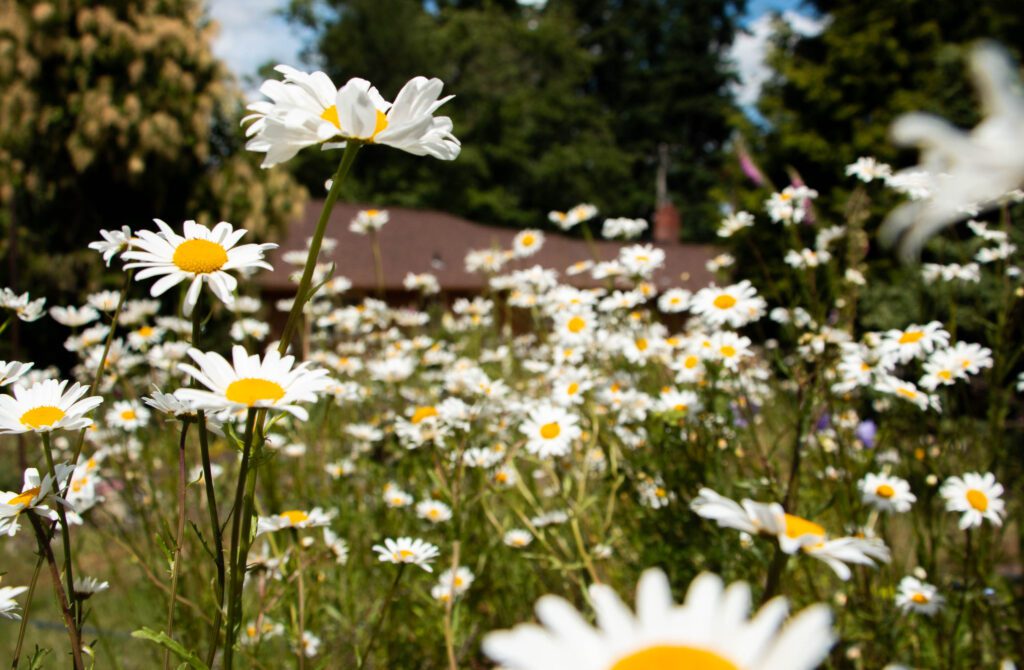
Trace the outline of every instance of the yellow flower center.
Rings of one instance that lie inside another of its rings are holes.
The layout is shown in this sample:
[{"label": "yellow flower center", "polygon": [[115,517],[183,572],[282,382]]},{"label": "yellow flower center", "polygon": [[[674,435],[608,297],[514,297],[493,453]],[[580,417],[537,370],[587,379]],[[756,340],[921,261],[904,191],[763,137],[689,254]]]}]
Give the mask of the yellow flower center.
[{"label": "yellow flower center", "polygon": [[890,486],[886,484],[882,484],[877,487],[875,492],[877,496],[888,499],[893,497],[895,493],[894,489]]},{"label": "yellow flower center", "polygon": [[229,401],[251,407],[262,401],[269,401],[273,403],[281,399],[285,394],[285,390],[278,384],[268,380],[257,378],[242,378],[231,383],[226,389],[225,396]]},{"label": "yellow flower center", "polygon": [[558,437],[561,431],[558,422],[551,422],[541,426],[540,431],[541,437],[545,439],[554,439]]},{"label": "yellow flower center", "polygon": [[685,412],[689,409],[687,405],[682,403],[677,403],[679,404],[674,405],[673,409],[676,411],[681,412]]},{"label": "yellow flower center", "polygon": [[902,334],[898,341],[899,344],[910,344],[919,342],[924,336],[924,331],[914,330],[912,331],[907,331]]},{"label": "yellow flower center", "polygon": [[574,316],[568,321],[567,326],[570,332],[576,334],[583,330],[586,326],[586,321],[582,318],[578,316]]},{"label": "yellow flower center", "polygon": [[40,492],[41,488],[39,487],[35,487],[27,490],[16,496],[7,502],[8,505],[15,506],[27,507]]},{"label": "yellow flower center", "polygon": [[568,385],[567,392],[570,396],[577,394],[579,390],[579,383],[573,382]]},{"label": "yellow flower center", "polygon": [[910,599],[917,604],[926,604],[929,602],[929,598],[924,594],[919,592],[913,594]]},{"label": "yellow flower center", "polygon": [[89,479],[87,476],[83,476],[82,478],[73,480],[71,486],[72,490],[77,493],[81,491],[88,483]]},{"label": "yellow flower center", "polygon": [[411,419],[411,424],[418,424],[428,418],[437,416],[439,414],[434,406],[421,406],[416,409]]},{"label": "yellow flower center", "polygon": [[737,351],[733,346],[729,345],[724,345],[720,348],[720,352],[725,358],[730,358],[736,355]]},{"label": "yellow flower center", "polygon": [[648,347],[648,340],[644,338],[640,338],[635,341],[635,345],[638,350],[642,352],[642,351],[646,351]]},{"label": "yellow flower center", "polygon": [[528,247],[533,245],[535,241],[535,237],[531,234],[525,234],[521,239],[521,245]]},{"label": "yellow flower center", "polygon": [[975,489],[969,489],[966,494],[966,498],[971,507],[980,512],[984,512],[987,511],[989,503],[988,497],[982,491]]},{"label": "yellow flower center", "polygon": [[737,301],[734,297],[728,294],[722,294],[715,298],[713,304],[716,308],[724,310],[729,309],[736,305]]},{"label": "yellow flower center", "polygon": [[912,400],[917,398],[918,394],[911,389],[902,387],[896,388],[897,394]]},{"label": "yellow flower center", "polygon": [[122,420],[129,421],[136,419],[136,413],[132,410],[126,410],[120,413],[120,417]]},{"label": "yellow flower center", "polygon": [[153,335],[154,331],[153,327],[147,326],[143,326],[136,331],[137,334],[142,337],[147,338]]},{"label": "yellow flower center", "polygon": [[820,525],[806,519],[793,515],[785,514],[785,534],[792,539],[796,539],[807,535],[811,535],[819,537],[824,537],[826,533],[825,529]]},{"label": "yellow flower center", "polygon": [[309,516],[307,512],[299,510],[289,510],[281,513],[279,516],[293,526],[304,522],[308,520]]},{"label": "yellow flower center", "polygon": [[739,670],[738,666],[716,653],[698,648],[680,645],[657,645],[635,652],[617,661],[609,670]]},{"label": "yellow flower center", "polygon": [[198,274],[211,273],[220,269],[228,260],[227,251],[219,244],[203,239],[189,239],[177,246],[171,261],[182,271]]},{"label": "yellow flower center", "polygon": [[788,193],[780,193],[779,197],[780,201],[784,202],[788,202],[792,197],[792,194]]},{"label": "yellow flower center", "polygon": [[340,130],[340,120],[338,114],[337,105],[332,105],[323,111],[320,116],[321,119],[329,122]]},{"label": "yellow flower center", "polygon": [[952,373],[948,370],[942,370],[937,373],[938,378],[948,381],[952,379]]},{"label": "yellow flower center", "polygon": [[414,557],[415,555],[413,551],[407,549],[403,549],[395,552],[394,556],[397,560],[402,561],[406,561],[406,560]]},{"label": "yellow flower center", "polygon": [[684,366],[688,369],[693,369],[698,365],[699,361],[698,356],[691,355],[686,357],[684,361]]},{"label": "yellow flower center", "polygon": [[440,516],[440,511],[436,508],[431,508],[427,514],[428,518],[433,519],[438,519]]},{"label": "yellow flower center", "polygon": [[375,209],[371,209],[364,212],[370,217],[375,217],[379,214],[379,210]]},{"label": "yellow flower center", "polygon": [[20,422],[29,429],[33,429],[51,426],[60,420],[65,417],[65,412],[59,408],[54,406],[41,406],[32,409],[24,413],[20,418]]}]

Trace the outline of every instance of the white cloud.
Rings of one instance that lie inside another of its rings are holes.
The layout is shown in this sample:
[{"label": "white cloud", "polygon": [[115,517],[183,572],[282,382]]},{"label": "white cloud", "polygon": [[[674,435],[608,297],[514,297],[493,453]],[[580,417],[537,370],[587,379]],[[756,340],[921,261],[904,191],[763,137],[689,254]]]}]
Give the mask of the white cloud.
[{"label": "white cloud", "polygon": [[269,61],[300,66],[299,52],[308,36],[299,28],[287,22],[275,13],[287,6],[287,0],[208,0],[209,15],[221,25],[213,44],[213,52],[220,58],[241,78],[255,74],[258,67]]},{"label": "white cloud", "polygon": [[[765,13],[750,22],[744,32],[738,33],[730,49],[729,56],[736,66],[739,80],[733,87],[733,91],[739,104],[746,108],[752,108],[756,103],[763,85],[770,77],[772,73],[766,61],[770,40],[773,30],[773,13]],[[815,35],[821,32],[827,22],[827,18],[817,18],[790,10],[781,13],[782,19],[799,35]]]}]

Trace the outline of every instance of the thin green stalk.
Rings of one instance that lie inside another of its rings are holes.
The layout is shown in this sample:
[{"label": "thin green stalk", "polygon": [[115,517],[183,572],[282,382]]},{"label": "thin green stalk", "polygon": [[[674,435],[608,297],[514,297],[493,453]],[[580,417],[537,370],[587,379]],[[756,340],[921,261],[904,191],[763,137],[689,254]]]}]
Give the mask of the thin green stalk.
[{"label": "thin green stalk", "polygon": [[378,233],[377,229],[371,229],[369,233],[370,237],[372,254],[374,263],[375,276],[378,298],[384,299],[385,293],[382,255],[381,250]]},{"label": "thin green stalk", "polygon": [[328,193],[313,236],[310,241],[308,255],[295,299],[282,332],[279,348],[280,353],[285,354],[296,329],[301,319],[303,308],[308,299],[314,271],[331,212],[340,192],[341,186],[350,169],[361,146],[360,143],[351,141],[347,144],[333,179],[332,185]]},{"label": "thin green stalk", "polygon": [[387,594],[379,614],[375,622],[368,641],[366,649],[358,660],[357,670],[362,670],[371,653],[390,606],[397,592],[400,580],[404,572],[406,565],[405,563],[400,563],[394,580]]},{"label": "thin green stalk", "polygon": [[[182,423],[178,454],[178,484],[177,488],[178,520],[173,556],[171,582],[166,629],[168,638],[173,640],[174,626],[174,616],[184,534],[186,513],[185,506],[186,485],[187,477],[185,458],[186,437],[188,432],[189,421],[183,419]],[[166,648],[164,652],[164,670],[168,670],[170,666],[170,649]]]},{"label": "thin green stalk", "polygon": [[36,514],[27,514],[35,532],[41,556],[43,556],[50,568],[54,589],[70,640],[74,670],[84,670],[80,632],[76,626],[73,613],[61,582],[59,569],[51,547],[49,534]]},{"label": "thin green stalk", "polygon": [[214,622],[211,627],[212,637],[211,645],[207,658],[207,665],[211,667],[218,647],[223,616],[223,609],[225,592],[226,570],[223,541],[213,479],[205,412],[199,410],[197,419],[198,425],[202,464],[211,529],[213,537],[217,575],[217,607],[214,617]]},{"label": "thin green stalk", "polygon": [[[80,616],[78,612],[77,601],[74,594],[74,581],[72,559],[72,553],[69,528],[64,507],[59,501],[54,504],[57,513],[62,537],[65,579],[69,605],[74,616],[76,632],[80,625]],[[50,475],[55,487],[58,483],[49,432],[41,432],[43,449]]]},{"label": "thin green stalk", "polygon": [[29,586],[20,624],[16,646],[13,656],[12,663],[12,670],[17,670],[21,654],[28,622],[30,618],[31,608],[42,565],[45,559],[41,553],[37,560]]},{"label": "thin green stalk", "polygon": [[240,466],[233,509],[232,527],[229,560],[230,560],[231,570],[228,594],[228,614],[223,667],[227,670],[232,668],[234,644],[240,619],[240,606],[242,582],[239,576],[240,537],[244,512],[243,507],[246,489],[257,410],[250,407],[247,416],[243,447],[242,460]]}]

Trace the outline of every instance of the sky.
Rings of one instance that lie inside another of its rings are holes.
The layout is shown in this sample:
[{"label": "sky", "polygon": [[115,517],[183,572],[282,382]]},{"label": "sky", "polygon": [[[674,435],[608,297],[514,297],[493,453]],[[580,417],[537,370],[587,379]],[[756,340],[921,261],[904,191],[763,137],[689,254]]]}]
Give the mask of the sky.
[{"label": "sky", "polygon": [[[299,55],[306,35],[282,19],[277,13],[287,4],[288,0],[207,0],[211,16],[220,24],[220,31],[214,43],[214,53],[228,64],[244,83],[255,75],[258,67],[268,61],[299,66],[304,65]],[[740,76],[740,82],[735,89],[738,101],[744,107],[750,109],[757,98],[762,84],[771,74],[765,63],[766,48],[771,26],[770,12],[779,12],[799,33],[814,33],[821,30],[822,22],[801,6],[801,0],[749,0],[747,14],[744,20],[745,32],[738,35],[731,49],[731,57],[736,62]]]}]

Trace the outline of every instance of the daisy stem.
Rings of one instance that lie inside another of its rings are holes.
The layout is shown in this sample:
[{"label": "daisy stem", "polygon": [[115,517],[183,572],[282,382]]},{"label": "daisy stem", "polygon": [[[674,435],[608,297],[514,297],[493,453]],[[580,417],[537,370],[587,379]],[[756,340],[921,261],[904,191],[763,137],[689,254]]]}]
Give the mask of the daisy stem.
[{"label": "daisy stem", "polygon": [[[64,557],[64,567],[69,607],[74,615],[75,626],[77,635],[77,629],[80,623],[80,614],[78,610],[78,604],[74,594],[74,583],[70,534],[63,503],[56,501],[55,506],[61,531]],[[58,486],[58,481],[53,456],[49,432],[42,432],[43,450],[54,486]]]},{"label": "daisy stem", "polygon": [[400,580],[407,565],[400,562],[397,573],[372,629],[366,648],[358,660],[357,670],[362,670],[371,653],[381,627],[386,617],[390,606],[396,595]]},{"label": "daisy stem", "polygon": [[212,666],[220,638],[220,632],[223,616],[223,609],[225,590],[225,575],[226,571],[223,541],[217,504],[210,457],[208,434],[205,418],[205,412],[199,410],[197,419],[198,425],[202,466],[215,553],[215,561],[217,572],[217,607],[214,617],[214,622],[211,627],[212,635],[211,647],[207,659],[207,665]]},{"label": "daisy stem", "polygon": [[445,644],[449,667],[449,670],[459,670],[455,651],[455,631],[453,623],[453,613],[456,596],[456,577],[459,567],[461,542],[456,539],[453,543],[451,569],[451,584],[448,595],[448,599],[445,604],[444,631]]},{"label": "daisy stem", "polygon": [[286,353],[291,340],[302,316],[303,308],[308,299],[314,271],[331,212],[339,196],[342,185],[361,147],[360,143],[349,141],[346,146],[338,167],[334,175],[332,184],[324,203],[314,234],[310,241],[306,262],[296,295],[281,336],[279,350],[282,355]]},{"label": "daisy stem", "polygon": [[373,257],[376,283],[378,298],[383,300],[385,295],[384,278],[382,256],[378,233],[377,229],[371,229],[370,234],[371,248]]},{"label": "daisy stem", "polygon": [[56,596],[65,621],[72,649],[73,667],[77,670],[84,670],[80,637],[70,606],[62,585],[59,571],[50,544],[48,533],[36,515],[31,513],[28,516],[35,532],[39,546],[41,557],[44,557],[49,566]]},{"label": "daisy stem", "polygon": [[[178,484],[177,488],[178,518],[172,566],[171,582],[166,629],[168,638],[173,640],[175,606],[180,568],[183,539],[184,541],[186,480],[187,476],[185,462],[185,447],[189,424],[189,420],[182,420],[178,454]],[[168,670],[170,666],[170,649],[165,647],[164,656],[164,670]]]},{"label": "daisy stem", "polygon": [[[241,616],[241,591],[243,584],[242,575],[244,571],[248,548],[247,538],[242,538],[242,533],[248,534],[252,509],[252,494],[249,484],[249,466],[257,414],[256,408],[249,408],[247,416],[243,445],[242,460],[240,466],[233,510],[232,529],[230,549],[231,569],[228,597],[228,613],[224,654],[224,670],[232,669],[234,645]],[[252,489],[255,485],[255,477],[252,477]]]},{"label": "daisy stem", "polygon": [[37,560],[30,583],[20,623],[16,646],[14,652],[11,666],[12,670],[17,670],[19,663],[28,622],[30,618],[31,609],[38,580],[44,560],[45,560],[41,553]]}]

